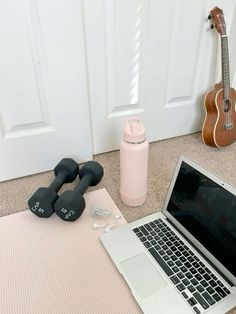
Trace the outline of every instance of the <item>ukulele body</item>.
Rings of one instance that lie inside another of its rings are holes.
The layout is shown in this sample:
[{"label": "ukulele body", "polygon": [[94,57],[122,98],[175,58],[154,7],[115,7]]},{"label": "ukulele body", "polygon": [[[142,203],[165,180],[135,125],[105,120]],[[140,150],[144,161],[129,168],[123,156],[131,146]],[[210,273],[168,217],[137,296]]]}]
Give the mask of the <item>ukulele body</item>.
[{"label": "ukulele body", "polygon": [[223,92],[222,83],[214,85],[214,89],[206,94],[204,102],[206,113],[205,119],[203,125],[202,134],[202,138],[205,144],[211,146],[220,147],[224,147],[230,145],[236,141],[236,114],[235,109],[236,93],[234,89],[230,87],[230,96],[229,107],[226,111],[223,96]]}]

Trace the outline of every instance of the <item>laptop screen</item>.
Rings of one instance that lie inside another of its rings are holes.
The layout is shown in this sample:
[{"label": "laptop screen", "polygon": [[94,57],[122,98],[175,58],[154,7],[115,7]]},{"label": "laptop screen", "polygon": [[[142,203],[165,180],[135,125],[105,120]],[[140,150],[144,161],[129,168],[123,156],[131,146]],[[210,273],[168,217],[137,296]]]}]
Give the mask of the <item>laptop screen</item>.
[{"label": "laptop screen", "polygon": [[182,162],[169,202],[166,210],[190,233],[219,261],[236,277],[236,196],[231,193],[186,163]]}]

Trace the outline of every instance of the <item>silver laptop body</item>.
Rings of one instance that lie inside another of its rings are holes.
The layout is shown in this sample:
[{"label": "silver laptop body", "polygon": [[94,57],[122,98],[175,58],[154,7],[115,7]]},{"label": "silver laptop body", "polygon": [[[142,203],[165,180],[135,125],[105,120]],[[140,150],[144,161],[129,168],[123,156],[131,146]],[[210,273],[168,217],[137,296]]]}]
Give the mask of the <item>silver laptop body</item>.
[{"label": "silver laptop body", "polygon": [[123,226],[101,235],[101,241],[121,274],[124,278],[138,304],[144,313],[176,314],[199,313],[219,314],[225,313],[236,305],[236,188],[201,167],[193,161],[180,155],[162,211]]}]

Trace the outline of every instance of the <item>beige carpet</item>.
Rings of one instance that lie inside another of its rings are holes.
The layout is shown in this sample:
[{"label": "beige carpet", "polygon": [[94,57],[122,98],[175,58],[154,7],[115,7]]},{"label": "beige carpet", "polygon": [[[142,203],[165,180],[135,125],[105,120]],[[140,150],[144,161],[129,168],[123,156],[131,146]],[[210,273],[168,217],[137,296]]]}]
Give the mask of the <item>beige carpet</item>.
[{"label": "beige carpet", "polygon": [[[90,191],[98,188],[105,187],[123,214],[127,221],[131,221],[149,214],[162,207],[167,191],[178,157],[182,154],[196,161],[202,166],[210,170],[230,182],[231,184],[236,185],[236,143],[229,147],[222,149],[217,149],[209,147],[203,144],[200,133],[189,135],[157,142],[150,144],[148,186],[148,195],[146,203],[142,206],[134,208],[130,208],[121,203],[119,196],[119,151],[112,152],[95,156],[94,159],[101,163],[105,170],[105,174],[101,183],[96,187],[87,189]],[[49,185],[53,177],[53,172],[49,172],[0,183],[0,216],[3,216],[25,210],[27,207],[27,201],[29,197],[38,187]],[[75,183],[65,185],[61,191],[73,187]],[[236,314],[236,310],[229,312]]]}]

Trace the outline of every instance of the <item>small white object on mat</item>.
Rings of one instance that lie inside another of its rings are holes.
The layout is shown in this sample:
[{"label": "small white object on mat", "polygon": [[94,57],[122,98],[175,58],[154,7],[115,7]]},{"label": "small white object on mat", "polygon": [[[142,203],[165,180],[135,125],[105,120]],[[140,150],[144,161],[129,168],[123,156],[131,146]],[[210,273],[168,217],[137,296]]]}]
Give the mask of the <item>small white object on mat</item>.
[{"label": "small white object on mat", "polygon": [[[39,314],[43,313],[52,314],[105,313],[141,313],[128,288],[104,249],[99,239],[102,229],[92,230],[91,226],[94,221],[86,208],[81,217],[76,222],[65,222],[55,215],[45,219],[40,218],[27,211],[0,218],[0,246],[1,250],[0,259],[0,313],[9,314]],[[102,204],[107,208],[112,208],[114,215],[122,215],[105,189],[101,189],[85,194],[86,203],[88,209],[91,202]],[[125,219],[119,219],[116,226],[125,223]]]}]

